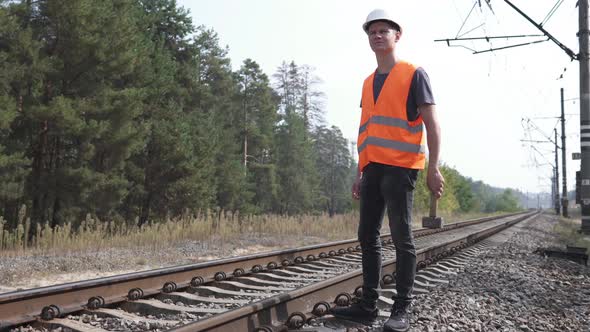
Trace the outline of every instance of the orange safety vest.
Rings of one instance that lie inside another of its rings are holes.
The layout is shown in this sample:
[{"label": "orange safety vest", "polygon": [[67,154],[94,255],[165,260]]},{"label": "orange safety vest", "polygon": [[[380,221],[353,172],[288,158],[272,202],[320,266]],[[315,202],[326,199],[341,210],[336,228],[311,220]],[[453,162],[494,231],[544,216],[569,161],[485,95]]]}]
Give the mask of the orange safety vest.
[{"label": "orange safety vest", "polygon": [[359,156],[359,169],[362,171],[366,165],[372,162],[414,169],[424,169],[425,163],[425,140],[423,120],[421,115],[414,121],[409,121],[407,117],[407,100],[411,84],[416,67],[406,62],[397,62],[386,79],[376,102],[374,101],[373,84],[375,73],[366,78],[363,85],[362,102],[362,113],[357,144]]}]

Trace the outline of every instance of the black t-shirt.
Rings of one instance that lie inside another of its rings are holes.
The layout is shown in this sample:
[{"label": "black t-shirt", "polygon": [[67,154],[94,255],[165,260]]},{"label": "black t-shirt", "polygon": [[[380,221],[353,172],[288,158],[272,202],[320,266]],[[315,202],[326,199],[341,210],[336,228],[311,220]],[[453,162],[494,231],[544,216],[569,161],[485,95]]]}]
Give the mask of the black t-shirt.
[{"label": "black t-shirt", "polygon": [[[419,67],[416,70],[413,76],[407,100],[406,110],[407,108],[407,117],[409,121],[413,121],[417,119],[419,115],[418,107],[425,104],[435,104],[435,103],[428,75],[423,68]],[[379,74],[380,73],[375,73],[373,84],[374,100],[376,102],[386,79],[389,73]],[[361,108],[362,106],[362,100],[361,102]]]}]

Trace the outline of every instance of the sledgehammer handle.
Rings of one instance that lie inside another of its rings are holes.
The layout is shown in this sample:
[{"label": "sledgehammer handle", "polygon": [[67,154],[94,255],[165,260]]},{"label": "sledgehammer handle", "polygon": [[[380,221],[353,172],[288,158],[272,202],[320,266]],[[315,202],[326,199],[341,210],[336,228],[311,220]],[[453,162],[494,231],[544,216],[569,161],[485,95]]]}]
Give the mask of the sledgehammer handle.
[{"label": "sledgehammer handle", "polygon": [[430,217],[436,217],[437,211],[437,200],[434,195],[434,194],[431,193],[430,198]]}]

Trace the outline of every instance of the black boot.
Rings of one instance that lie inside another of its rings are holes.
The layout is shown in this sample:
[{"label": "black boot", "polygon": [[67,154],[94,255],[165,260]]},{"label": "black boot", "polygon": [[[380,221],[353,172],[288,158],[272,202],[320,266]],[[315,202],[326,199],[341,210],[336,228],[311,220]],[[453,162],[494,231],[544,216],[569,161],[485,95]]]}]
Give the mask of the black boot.
[{"label": "black boot", "polygon": [[356,322],[367,325],[371,325],[376,321],[378,314],[378,309],[370,310],[366,309],[359,303],[354,303],[350,306],[344,307],[336,307],[332,308],[330,312],[333,316],[337,318],[344,319]]},{"label": "black boot", "polygon": [[410,324],[409,304],[400,304],[394,303],[390,317],[385,323],[383,327],[383,331],[392,332],[404,332],[409,330]]}]

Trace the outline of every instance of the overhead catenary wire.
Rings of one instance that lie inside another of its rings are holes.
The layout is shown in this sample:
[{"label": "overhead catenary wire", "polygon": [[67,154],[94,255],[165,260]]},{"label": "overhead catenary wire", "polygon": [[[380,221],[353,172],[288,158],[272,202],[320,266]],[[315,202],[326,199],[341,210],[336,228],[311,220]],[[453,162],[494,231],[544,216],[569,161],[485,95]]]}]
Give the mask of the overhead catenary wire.
[{"label": "overhead catenary wire", "polygon": [[557,0],[556,4],[553,7],[548,13],[541,23],[539,24],[542,26],[546,24],[547,22],[553,15],[561,5],[562,4],[564,0]]},{"label": "overhead catenary wire", "polygon": [[457,33],[456,38],[458,38],[463,28],[467,22],[473,11],[476,7],[478,3],[478,1],[476,0],[473,5],[466,18],[464,19],[462,24]]},{"label": "overhead catenary wire", "polygon": [[[546,40],[539,40],[528,43],[524,43],[500,47],[494,48],[490,46],[490,49],[486,50],[472,52],[475,54],[479,54],[493,51],[518,47],[544,42],[550,40],[563,50],[570,58],[572,60],[577,60],[579,56],[558,40],[551,34],[543,28],[543,21],[541,24],[537,23],[525,13],[511,2],[508,0],[503,0],[507,4],[543,33],[547,38]],[[557,0],[557,2],[549,12],[545,18],[544,23],[552,17],[563,1],[564,0]],[[479,1],[476,2],[463,22],[455,38],[457,40],[468,19]],[[451,46],[449,42],[450,39],[440,39],[434,41],[446,41],[448,46]],[[471,49],[466,47],[464,48]]]},{"label": "overhead catenary wire", "polygon": [[501,47],[491,48],[487,50],[484,50],[476,51],[472,54],[479,54],[488,52],[492,52],[497,50],[501,50],[505,49],[518,47],[523,46],[540,43],[548,41],[550,39],[545,39],[543,40],[539,40],[526,43],[515,44]]},{"label": "overhead catenary wire", "polygon": [[485,23],[483,23],[471,29],[464,33],[457,37],[462,37],[476,30],[485,25]]}]

